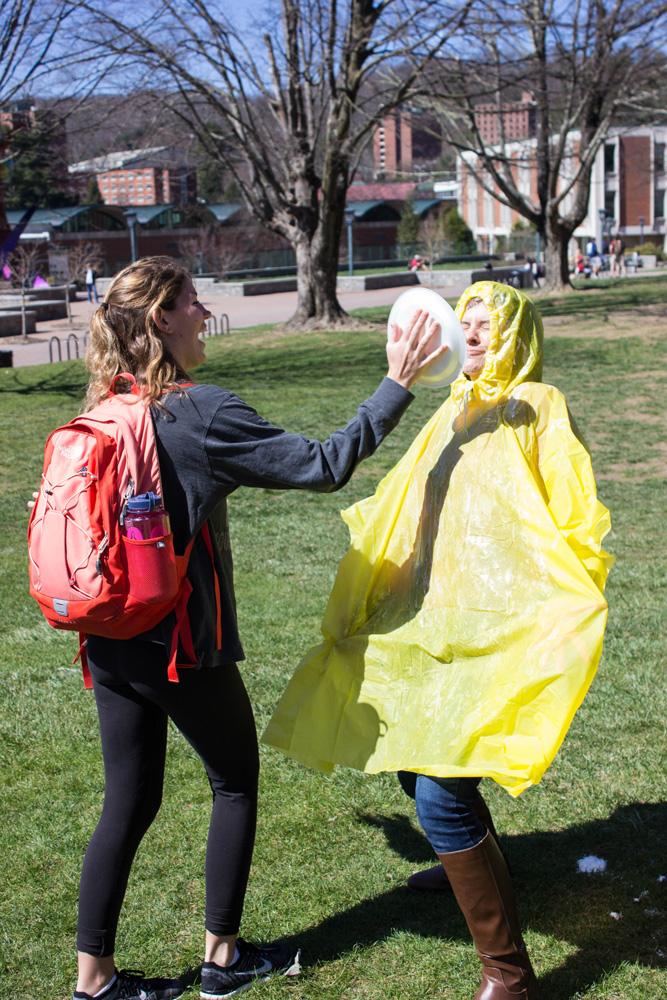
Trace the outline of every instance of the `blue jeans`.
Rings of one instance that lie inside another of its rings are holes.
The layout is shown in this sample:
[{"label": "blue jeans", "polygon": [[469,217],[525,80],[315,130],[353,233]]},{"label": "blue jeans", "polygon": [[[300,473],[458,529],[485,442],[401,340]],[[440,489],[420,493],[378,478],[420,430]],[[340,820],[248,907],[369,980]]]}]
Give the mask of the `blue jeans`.
[{"label": "blue jeans", "polygon": [[94,300],[97,304],[99,301],[99,297],[97,289],[95,283],[87,284],[87,289],[88,301],[91,302],[93,301],[93,294],[94,296]]},{"label": "blue jeans", "polygon": [[487,832],[487,828],[474,809],[481,798],[478,788],[481,778],[438,778],[399,772],[399,780],[405,792],[415,799],[418,819],[436,854],[445,854],[469,849],[481,842]]}]

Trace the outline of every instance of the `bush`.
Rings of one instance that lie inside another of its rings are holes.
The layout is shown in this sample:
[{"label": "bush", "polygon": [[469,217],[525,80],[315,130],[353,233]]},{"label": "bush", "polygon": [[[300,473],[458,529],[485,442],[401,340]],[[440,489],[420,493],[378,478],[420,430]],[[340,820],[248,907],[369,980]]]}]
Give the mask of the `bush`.
[{"label": "bush", "polygon": [[474,235],[458,212],[456,208],[452,208],[444,217],[442,226],[445,239],[452,247],[455,254],[468,254],[473,253],[477,250]]},{"label": "bush", "polygon": [[647,241],[631,249],[641,255],[655,255],[657,260],[662,261],[665,259],[664,251],[661,247],[651,241]]}]

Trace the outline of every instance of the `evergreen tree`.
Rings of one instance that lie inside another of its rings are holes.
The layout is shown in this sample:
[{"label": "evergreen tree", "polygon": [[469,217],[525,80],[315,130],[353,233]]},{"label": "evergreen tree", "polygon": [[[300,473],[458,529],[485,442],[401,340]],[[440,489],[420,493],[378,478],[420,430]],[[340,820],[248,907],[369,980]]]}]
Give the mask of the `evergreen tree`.
[{"label": "evergreen tree", "polygon": [[456,208],[452,208],[444,217],[442,225],[444,238],[455,254],[468,254],[476,252],[475,240],[472,232],[458,212]]},{"label": "evergreen tree", "polygon": [[19,128],[9,135],[9,172],[6,194],[6,204],[8,208],[19,209],[32,205],[42,208],[48,208],[76,204],[76,199],[66,187],[61,174],[59,174],[51,146],[49,131],[38,124],[31,128]]},{"label": "evergreen tree", "polygon": [[225,187],[224,192],[223,201],[227,203],[241,202],[242,196],[240,189],[236,181],[232,179]]},{"label": "evergreen tree", "polygon": [[419,217],[415,213],[411,203],[407,200],[403,207],[399,224],[397,230],[397,240],[398,244],[403,246],[408,245],[412,246],[417,242],[419,233],[420,223]]},{"label": "evergreen tree", "polygon": [[84,205],[99,205],[104,203],[98,183],[97,178],[93,175],[88,180],[86,191],[81,202]]},{"label": "evergreen tree", "polygon": [[225,169],[221,163],[207,156],[198,168],[197,173],[197,195],[209,203],[218,203],[224,201],[224,195],[226,175]]}]

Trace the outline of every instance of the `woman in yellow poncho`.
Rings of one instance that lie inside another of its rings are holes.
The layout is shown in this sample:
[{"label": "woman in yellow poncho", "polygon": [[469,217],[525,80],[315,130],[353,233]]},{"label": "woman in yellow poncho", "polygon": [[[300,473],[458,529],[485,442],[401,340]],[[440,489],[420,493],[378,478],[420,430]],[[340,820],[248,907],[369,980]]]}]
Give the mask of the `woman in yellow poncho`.
[{"label": "woman in yellow poncho", "polygon": [[524,295],[510,287],[485,280],[466,289],[456,308],[466,336],[466,364],[447,398],[373,496],[343,512],[353,543],[339,568],[322,627],[324,641],[306,656],[289,684],[266,731],[265,740],[291,756],[326,772],[341,764],[365,770],[413,772],[418,815],[464,913],[484,967],[479,1000],[534,997],[534,976],[523,944],[507,868],[496,841],[490,816],[477,788],[481,777],[491,777],[515,797],[539,781],[554,757],[591,682],[600,657],[607,610],[603,590],[610,561],[600,544],[609,527],[609,512],[598,502],[589,454],[575,432],[562,393],[541,381],[542,327],[538,311]]}]

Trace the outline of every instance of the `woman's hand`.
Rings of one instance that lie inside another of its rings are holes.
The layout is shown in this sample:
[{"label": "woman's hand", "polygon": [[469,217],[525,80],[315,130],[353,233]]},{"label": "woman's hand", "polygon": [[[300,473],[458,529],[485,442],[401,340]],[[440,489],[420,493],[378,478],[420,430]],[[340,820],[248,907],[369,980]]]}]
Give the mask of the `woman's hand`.
[{"label": "woman's hand", "polygon": [[440,345],[440,324],[435,321],[429,321],[429,313],[424,310],[418,310],[403,330],[396,324],[392,324],[386,350],[389,367],[387,376],[409,390],[422,372],[448,351],[448,347]]}]

